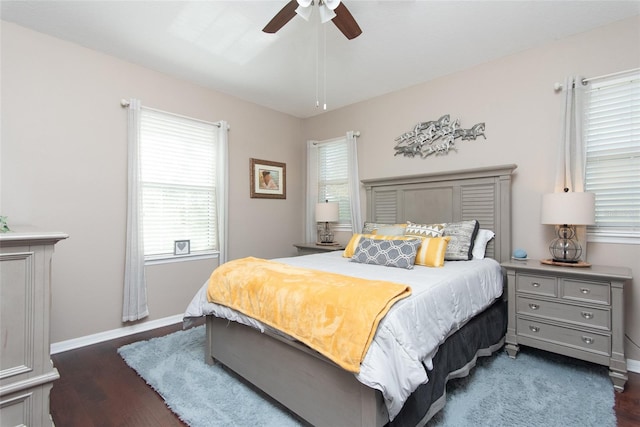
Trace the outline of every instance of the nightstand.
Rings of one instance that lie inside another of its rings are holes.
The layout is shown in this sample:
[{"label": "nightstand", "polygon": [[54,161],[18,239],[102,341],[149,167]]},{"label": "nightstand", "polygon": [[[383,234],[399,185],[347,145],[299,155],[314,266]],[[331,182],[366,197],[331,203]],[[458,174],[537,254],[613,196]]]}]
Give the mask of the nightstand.
[{"label": "nightstand", "polygon": [[344,250],[345,246],[340,244],[330,245],[319,245],[315,243],[300,243],[298,244],[294,244],[298,251],[298,255],[306,255],[325,252],[337,251]]},{"label": "nightstand", "polygon": [[615,391],[622,391],[628,378],[624,348],[624,330],[623,295],[625,282],[632,280],[630,268],[601,266],[581,267],[563,267],[541,264],[538,260],[514,261],[502,263],[507,273],[508,285],[508,325],[506,339],[506,349],[510,357],[515,358],[519,350],[519,345],[525,345],[607,366]]}]

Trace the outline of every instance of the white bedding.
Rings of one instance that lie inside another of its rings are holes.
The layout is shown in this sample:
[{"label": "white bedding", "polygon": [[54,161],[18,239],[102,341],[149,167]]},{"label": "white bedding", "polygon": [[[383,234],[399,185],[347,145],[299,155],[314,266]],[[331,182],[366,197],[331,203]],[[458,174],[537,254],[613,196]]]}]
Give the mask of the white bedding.
[{"label": "white bedding", "polygon": [[[411,285],[413,295],[396,303],[380,323],[376,334],[356,377],[360,382],[382,392],[391,420],[398,414],[408,396],[420,385],[429,381],[423,364],[432,370],[432,359],[441,343],[470,319],[493,303],[495,299],[502,295],[503,288],[501,268],[498,262],[492,259],[446,262],[442,269],[416,266],[411,270],[350,262],[340,251],[274,260],[296,266],[316,269],[369,279],[384,280]],[[206,282],[190,303],[185,313],[185,318],[202,316],[211,314],[257,328],[263,332],[268,328],[261,323],[231,309],[206,301]]]}]

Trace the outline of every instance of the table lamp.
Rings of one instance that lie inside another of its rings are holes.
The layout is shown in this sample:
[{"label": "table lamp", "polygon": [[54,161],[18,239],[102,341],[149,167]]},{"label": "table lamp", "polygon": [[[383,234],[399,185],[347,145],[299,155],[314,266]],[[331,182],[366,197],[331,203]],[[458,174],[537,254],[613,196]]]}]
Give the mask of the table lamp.
[{"label": "table lamp", "polygon": [[316,222],[324,222],[324,227],[320,233],[320,240],[317,244],[326,245],[333,245],[333,236],[328,222],[338,222],[339,218],[339,204],[336,202],[330,202],[326,201],[323,203],[316,203],[315,216]]},{"label": "table lamp", "polygon": [[569,263],[579,263],[582,252],[581,244],[575,239],[575,225],[590,225],[595,223],[595,194],[584,192],[570,192],[566,187],[563,192],[544,194],[542,198],[541,211],[541,224],[558,225],[557,236],[548,246],[554,262]]}]

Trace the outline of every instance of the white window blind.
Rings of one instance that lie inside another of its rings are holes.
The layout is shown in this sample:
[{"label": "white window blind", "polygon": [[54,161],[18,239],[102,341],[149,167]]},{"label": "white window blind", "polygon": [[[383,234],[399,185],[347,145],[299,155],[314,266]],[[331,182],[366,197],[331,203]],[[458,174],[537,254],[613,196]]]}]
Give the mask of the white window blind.
[{"label": "white window blind", "polygon": [[203,253],[218,250],[216,200],[216,129],[214,124],[154,110],[142,108],[140,142],[143,225],[145,256],[150,257],[173,255],[175,240],[190,240],[190,253]]},{"label": "white window blind", "polygon": [[318,202],[326,201],[339,203],[339,225],[351,225],[351,220],[349,190],[348,161],[348,148],[345,138],[335,141],[318,144]]},{"label": "white window blind", "polygon": [[585,190],[596,194],[596,225],[588,227],[590,236],[594,240],[600,238],[633,238],[635,243],[640,236],[640,70],[632,73],[591,82],[585,98],[585,122],[584,133],[586,157],[586,171]]}]

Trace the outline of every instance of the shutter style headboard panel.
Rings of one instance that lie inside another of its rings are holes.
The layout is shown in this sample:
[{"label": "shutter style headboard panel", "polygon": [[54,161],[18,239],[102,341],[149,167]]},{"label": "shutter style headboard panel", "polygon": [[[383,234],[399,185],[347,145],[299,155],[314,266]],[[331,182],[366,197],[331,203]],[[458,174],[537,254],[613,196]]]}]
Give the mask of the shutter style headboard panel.
[{"label": "shutter style headboard panel", "polygon": [[416,223],[429,223],[450,222],[477,219],[481,228],[493,230],[497,235],[487,248],[486,255],[500,261],[505,261],[511,258],[511,176],[517,165],[512,164],[499,166],[429,174],[363,180],[367,195],[367,221],[383,223],[402,223],[408,221]]}]

